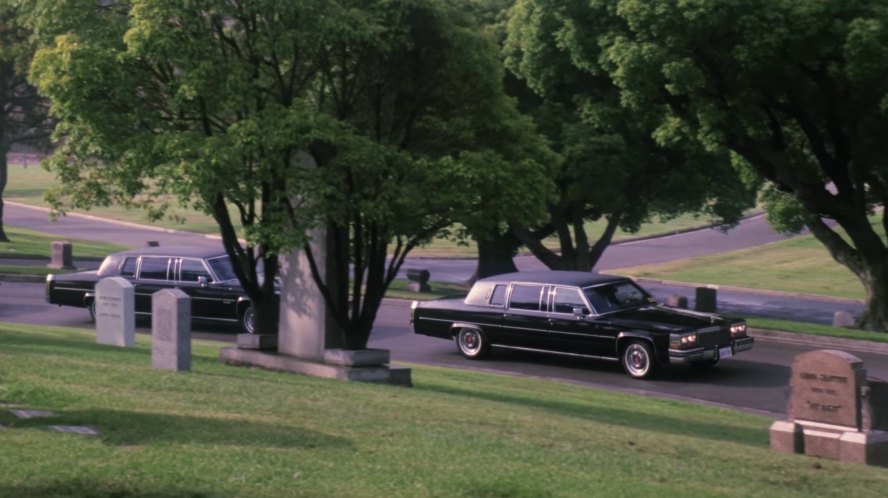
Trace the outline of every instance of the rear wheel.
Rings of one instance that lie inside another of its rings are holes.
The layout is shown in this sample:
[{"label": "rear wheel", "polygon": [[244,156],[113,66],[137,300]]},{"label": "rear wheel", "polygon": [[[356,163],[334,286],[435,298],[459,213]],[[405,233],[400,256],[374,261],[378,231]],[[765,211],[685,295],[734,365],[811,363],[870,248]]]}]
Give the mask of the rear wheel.
[{"label": "rear wheel", "polygon": [[484,335],[480,330],[471,328],[461,328],[455,338],[456,344],[461,354],[468,359],[480,359],[486,356],[489,352],[490,347],[489,343]]},{"label": "rear wheel", "polygon": [[253,334],[255,330],[254,319],[254,311],[252,306],[248,305],[241,313],[239,322],[241,328],[243,332],[249,334]]},{"label": "rear wheel", "polygon": [[621,355],[621,362],[624,369],[631,377],[638,379],[645,379],[653,377],[656,373],[657,367],[656,359],[652,348],[648,342],[644,341],[632,341],[626,346]]}]

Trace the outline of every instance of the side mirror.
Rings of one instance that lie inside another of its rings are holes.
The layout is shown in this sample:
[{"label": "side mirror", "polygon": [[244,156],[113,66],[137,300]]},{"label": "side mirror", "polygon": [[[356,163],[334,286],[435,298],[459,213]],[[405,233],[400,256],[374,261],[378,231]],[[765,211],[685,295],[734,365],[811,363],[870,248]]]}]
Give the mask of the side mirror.
[{"label": "side mirror", "polygon": [[208,284],[208,278],[205,276],[199,276],[197,280],[201,287],[206,287]]},{"label": "side mirror", "polygon": [[578,319],[583,319],[586,317],[585,308],[583,307],[573,307],[572,310],[573,315]]}]

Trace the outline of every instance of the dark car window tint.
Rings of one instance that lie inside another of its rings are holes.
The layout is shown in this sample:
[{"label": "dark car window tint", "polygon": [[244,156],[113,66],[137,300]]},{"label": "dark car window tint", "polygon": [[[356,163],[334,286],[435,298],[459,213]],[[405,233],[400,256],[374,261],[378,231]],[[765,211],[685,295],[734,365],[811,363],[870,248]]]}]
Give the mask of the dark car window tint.
[{"label": "dark car window tint", "polygon": [[490,301],[490,305],[501,306],[504,304],[505,300],[506,289],[506,285],[496,285],[492,293]]},{"label": "dark car window tint", "polygon": [[512,291],[510,302],[510,309],[534,310],[538,311],[540,308],[540,297],[542,292],[543,286],[535,285],[514,285]]},{"label": "dark car window tint", "polygon": [[120,275],[126,277],[134,277],[136,273],[137,262],[137,258],[126,258],[121,266]]},{"label": "dark car window tint", "polygon": [[169,258],[151,257],[143,257],[140,270],[140,279],[167,280],[167,272],[169,264]]},{"label": "dark car window tint", "polygon": [[560,287],[556,289],[554,297],[554,311],[557,313],[573,313],[575,308],[581,308],[583,314],[588,314],[589,312],[588,308],[582,298],[581,294],[577,289],[563,288]]},{"label": "dark car window tint", "polygon": [[210,280],[210,275],[204,266],[202,260],[188,259],[183,259],[181,263],[180,274],[180,281],[197,282],[199,277],[204,277]]}]

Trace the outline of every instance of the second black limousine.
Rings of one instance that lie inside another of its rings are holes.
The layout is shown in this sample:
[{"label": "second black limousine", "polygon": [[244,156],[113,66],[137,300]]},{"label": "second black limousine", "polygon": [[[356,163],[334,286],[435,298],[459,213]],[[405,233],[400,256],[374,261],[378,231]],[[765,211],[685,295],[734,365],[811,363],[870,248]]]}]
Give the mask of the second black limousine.
[{"label": "second black limousine", "polygon": [[698,367],[711,367],[720,361],[752,348],[754,339],[747,336],[745,320],[667,307],[659,304],[649,293],[628,278],[583,272],[548,271],[512,273],[478,280],[467,295],[412,304],[411,319],[416,333],[455,341],[458,350],[467,358],[478,359],[488,354],[492,346],[620,361],[626,373],[635,378],[651,378],[666,363],[685,363]]},{"label": "second black limousine", "polygon": [[46,300],[52,304],[87,308],[95,319],[94,288],[99,279],[110,277],[123,277],[131,282],[135,289],[135,312],[137,316],[149,316],[151,312],[151,294],[166,288],[179,288],[191,297],[191,313],[194,320],[236,324],[246,333],[254,333],[253,311],[250,300],[236,278],[229,258],[224,250],[195,247],[147,247],[113,254],[106,257],[98,270],[46,276]]}]

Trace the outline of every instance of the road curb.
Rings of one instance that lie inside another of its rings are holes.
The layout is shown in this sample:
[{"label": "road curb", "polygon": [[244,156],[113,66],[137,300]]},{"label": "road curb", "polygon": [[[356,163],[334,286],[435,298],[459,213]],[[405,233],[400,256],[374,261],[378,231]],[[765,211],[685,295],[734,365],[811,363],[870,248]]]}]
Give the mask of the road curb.
[{"label": "road curb", "polygon": [[0,273],[0,282],[7,282],[30,283],[42,283],[46,281],[46,276],[36,275],[8,274],[10,273]]},{"label": "road curb", "polygon": [[615,273],[602,272],[602,274],[606,274],[618,276],[627,276],[637,282],[693,288],[699,287],[754,294],[784,297],[793,297],[800,298],[845,304],[862,304],[866,302],[861,299],[844,298],[840,297],[801,293],[742,287],[690,282],[674,281],[662,279],[656,279],[640,277],[634,277],[630,275],[619,275]]},{"label": "road curb", "polygon": [[860,352],[888,355],[888,343],[856,339],[841,338],[815,335],[766,329],[760,329],[750,328],[747,334],[759,340],[835,349],[844,349]]}]

